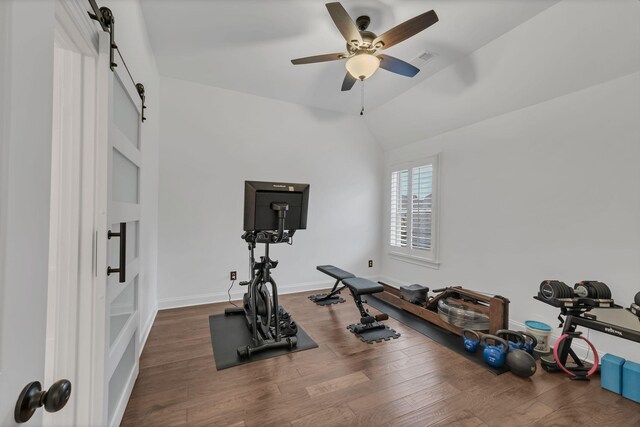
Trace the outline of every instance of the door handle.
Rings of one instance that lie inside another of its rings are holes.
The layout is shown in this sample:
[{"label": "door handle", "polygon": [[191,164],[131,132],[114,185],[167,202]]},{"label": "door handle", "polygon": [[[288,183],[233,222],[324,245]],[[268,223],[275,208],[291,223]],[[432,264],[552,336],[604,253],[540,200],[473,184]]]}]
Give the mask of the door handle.
[{"label": "door handle", "polygon": [[119,252],[119,264],[118,268],[113,268],[109,266],[107,269],[107,273],[108,277],[111,273],[119,273],[119,283],[125,283],[126,279],[126,222],[120,222],[120,231],[116,233],[117,232],[108,231],[108,239],[111,239],[113,237],[120,237]]},{"label": "door handle", "polygon": [[71,394],[71,383],[65,378],[54,383],[47,391],[43,391],[40,382],[36,381],[27,384],[20,394],[15,406],[14,418],[17,423],[25,423],[30,419],[38,408],[43,406],[47,412],[56,412],[62,409],[67,403]]}]

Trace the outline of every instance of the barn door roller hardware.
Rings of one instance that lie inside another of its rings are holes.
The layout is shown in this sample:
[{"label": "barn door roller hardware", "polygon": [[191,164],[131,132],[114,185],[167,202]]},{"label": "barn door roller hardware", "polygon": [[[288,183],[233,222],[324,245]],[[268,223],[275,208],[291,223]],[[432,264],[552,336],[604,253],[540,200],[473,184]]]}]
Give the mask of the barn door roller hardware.
[{"label": "barn door roller hardware", "polygon": [[114,59],[115,50],[118,48],[115,42],[115,33],[114,29],[115,25],[115,21],[112,13],[110,9],[106,7],[99,7],[94,0],[89,0],[89,2],[94,12],[95,13],[88,12],[90,18],[99,22],[103,30],[104,31],[110,33],[110,67],[112,72],[117,65]]},{"label": "barn door roller hardware", "polygon": [[145,114],[145,93],[144,86],[140,83],[136,83],[131,74],[115,41],[115,20],[112,11],[106,7],[99,7],[96,2],[96,0],[88,0],[89,3],[94,13],[88,12],[89,17],[94,20],[99,22],[103,31],[108,32],[110,36],[110,67],[113,72],[117,64],[115,61],[115,53],[117,52],[121,59],[124,66],[142,101],[142,109],[141,120],[143,123],[146,119]]}]

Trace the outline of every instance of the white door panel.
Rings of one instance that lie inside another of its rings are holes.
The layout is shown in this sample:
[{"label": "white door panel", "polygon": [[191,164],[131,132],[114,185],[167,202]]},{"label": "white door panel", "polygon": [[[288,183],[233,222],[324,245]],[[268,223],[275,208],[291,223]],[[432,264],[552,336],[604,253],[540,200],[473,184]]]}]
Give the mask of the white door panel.
[{"label": "white door panel", "polygon": [[[53,28],[54,2],[8,1],[0,1],[0,276],[0,426],[14,426],[14,409],[19,393],[26,384],[33,381],[44,381],[45,340],[48,276],[49,214],[53,88]],[[42,409],[30,421],[31,425],[39,425],[42,421]]]},{"label": "white door panel", "polygon": [[[110,77],[110,88],[108,139],[109,150],[107,223],[113,233],[121,233],[121,237],[112,237],[109,241],[107,251],[107,263],[112,268],[126,270],[123,278],[119,272],[110,274],[106,280],[107,317],[105,387],[107,415],[106,425],[119,424],[138,373],[138,348],[140,324],[138,288],[140,264],[139,242],[140,218],[140,172],[141,156],[140,147],[141,101],[134,85],[127,74],[123,63],[119,63]],[[121,241],[123,227],[126,227],[126,243]],[[121,59],[116,55],[116,63]]]}]

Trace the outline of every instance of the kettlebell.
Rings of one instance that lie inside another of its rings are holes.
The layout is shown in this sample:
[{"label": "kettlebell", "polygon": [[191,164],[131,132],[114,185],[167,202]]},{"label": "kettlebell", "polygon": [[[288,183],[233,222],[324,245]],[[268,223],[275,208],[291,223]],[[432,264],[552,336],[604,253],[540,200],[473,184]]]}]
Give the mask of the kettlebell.
[{"label": "kettlebell", "polygon": [[[482,336],[480,343],[484,346],[483,355],[484,361],[489,365],[495,368],[500,368],[504,366],[506,354],[509,350],[509,344],[503,339],[497,336],[487,334]],[[493,342],[493,344],[489,344],[488,340]]]},{"label": "kettlebell", "polygon": [[496,336],[500,337],[507,341],[511,350],[524,349],[525,342],[525,338],[523,334],[517,331],[504,329],[496,331]]},{"label": "kettlebell", "polygon": [[534,350],[537,346],[538,342],[536,337],[535,336],[531,334],[526,332],[520,331],[520,334],[524,336],[525,340],[522,349],[524,350],[531,355],[533,355]]},{"label": "kettlebell", "polygon": [[[465,350],[466,350],[472,353],[476,352],[480,342],[480,336],[476,331],[468,329],[463,329],[461,335],[462,336]],[[471,335],[472,337],[467,336]]]}]

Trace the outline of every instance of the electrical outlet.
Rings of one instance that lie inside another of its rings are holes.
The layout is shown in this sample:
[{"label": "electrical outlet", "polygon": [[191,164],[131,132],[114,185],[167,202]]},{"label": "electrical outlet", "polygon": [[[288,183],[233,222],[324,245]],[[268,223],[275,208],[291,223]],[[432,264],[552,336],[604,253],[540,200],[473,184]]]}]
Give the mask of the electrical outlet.
[{"label": "electrical outlet", "polygon": [[373,260],[369,260],[368,263],[368,267],[371,268],[373,267]]},{"label": "electrical outlet", "polygon": [[231,271],[230,274],[230,279],[231,281],[235,281],[237,278],[237,272],[235,271]]}]

